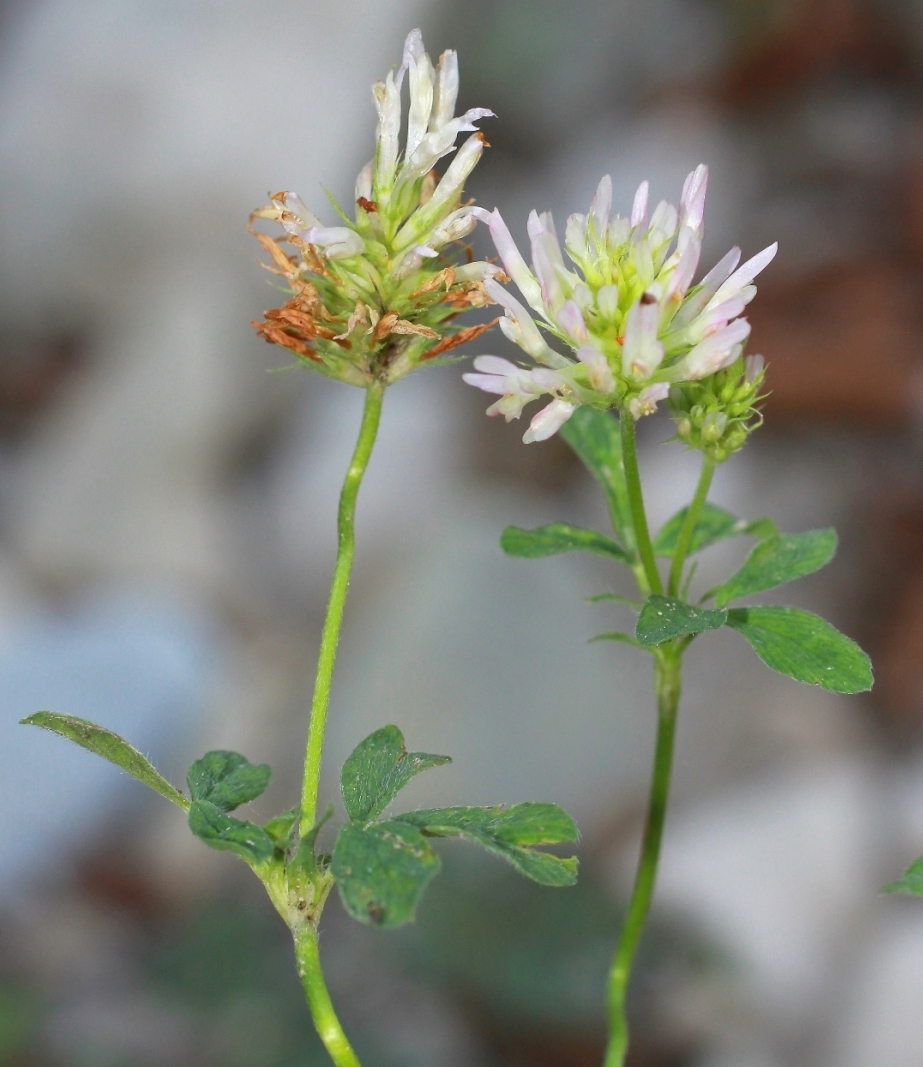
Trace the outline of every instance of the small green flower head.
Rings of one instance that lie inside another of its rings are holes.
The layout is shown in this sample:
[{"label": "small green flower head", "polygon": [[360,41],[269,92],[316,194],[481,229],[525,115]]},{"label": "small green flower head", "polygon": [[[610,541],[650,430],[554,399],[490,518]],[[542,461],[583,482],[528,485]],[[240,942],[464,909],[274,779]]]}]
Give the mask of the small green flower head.
[{"label": "small green flower head", "polygon": [[[264,312],[264,321],[253,324],[261,336],[296,353],[304,365],[363,388],[374,378],[390,384],[420,365],[479,335],[495,323],[460,329],[451,323],[463,309],[491,304],[483,282],[502,272],[487,262],[458,262],[447,251],[467,235],[487,213],[462,201],[463,184],[480,158],[487,143],[473,123],[494,113],[479,107],[455,117],[459,81],[456,52],[444,51],[436,68],[425,51],[420,30],[413,30],[406,39],[401,67],[372,88],[379,119],[375,155],[356,179],[354,220],[334,203],[341,224],[326,227],[293,191],[270,194],[270,203],[250,216],[280,223],[284,233],[275,238],[253,231],[272,259],[266,268],[283,278],[292,297],[281,307]],[[405,74],[409,81],[410,102],[404,151],[398,149],[402,117],[401,92]],[[455,152],[455,139],[464,131],[472,132],[440,178],[433,169],[440,159]],[[283,250],[282,244],[293,246],[294,255]]]},{"label": "small green flower head", "polygon": [[739,356],[732,365],[704,379],[674,385],[670,390],[668,403],[677,428],[677,436],[692,448],[699,450],[721,463],[742,447],[750,433],[762,423],[762,416],[756,406],[765,394],[760,394],[765,372],[763,357],[758,354],[744,358]]},{"label": "small green flower head", "polygon": [[588,213],[569,216],[563,245],[574,269],[566,263],[550,214],[531,213],[528,226],[532,256],[530,270],[497,210],[488,217],[489,227],[506,272],[518,287],[531,312],[493,278],[484,283],[488,294],[506,310],[500,327],[538,366],[521,366],[495,356],[480,356],[466,382],[501,397],[487,411],[518,419],[525,404],[547,393],[553,400],[534,416],[523,440],[529,442],[549,438],[581,404],[603,409],[618,407],[635,419],[653,413],[675,384],[702,380],[736,363],[751,329],[742,312],[757,292],[753,280],[772,260],[778,247],[773,244],[739,267],[740,249],[735,247],[696,283],[703,235],[707,168],[702,164],[687,176],[678,208],[663,200],[649,213],[647,181],[639,186],[629,216],[612,215],[612,179],[603,177]]}]

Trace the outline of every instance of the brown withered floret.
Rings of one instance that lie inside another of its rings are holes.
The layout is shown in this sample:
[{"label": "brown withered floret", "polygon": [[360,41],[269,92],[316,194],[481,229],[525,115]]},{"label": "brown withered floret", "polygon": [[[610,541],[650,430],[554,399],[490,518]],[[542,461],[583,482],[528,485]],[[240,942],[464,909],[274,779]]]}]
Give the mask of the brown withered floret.
[{"label": "brown withered floret", "polygon": [[422,354],[420,363],[475,339],[498,323],[500,318],[495,318],[489,322],[463,329],[456,333],[446,337],[436,345]]}]

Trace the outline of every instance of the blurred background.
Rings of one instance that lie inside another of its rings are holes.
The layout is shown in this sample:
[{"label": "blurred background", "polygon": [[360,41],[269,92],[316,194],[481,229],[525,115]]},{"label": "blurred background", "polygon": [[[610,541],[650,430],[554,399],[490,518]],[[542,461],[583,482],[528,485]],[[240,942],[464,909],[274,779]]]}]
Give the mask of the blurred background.
[{"label": "blurred background", "polygon": [[[702,160],[711,165],[706,260],[739,243],[748,256],[777,238],[781,247],[752,308],[752,346],[769,360],[767,424],[717,476],[713,499],[747,519],[768,513],[790,532],[836,523],[842,550],[829,569],[784,591],[783,600],[823,613],[872,652],[878,680],[871,696],[840,698],[769,673],[735,634],[712,635],[689,655],[672,806],[655,909],[634,988],[632,1067],[918,1067],[923,1060],[923,902],[877,896],[923,848],[923,4],[915,0],[269,0],[3,0],[0,4],[0,1025],[0,1065],[18,1067],[318,1067],[326,1062],[300,996],[286,931],[242,865],[194,840],[175,810],[108,765],[16,720],[41,707],[93,718],[134,740],[177,784],[203,750],[228,746],[274,766],[273,786],[253,807],[265,819],[296,796],[310,687],[335,544],[335,502],[360,415],[360,392],[307,373],[267,374],[289,361],[257,340],[247,323],[276,301],[244,222],[269,189],[293,188],[329,220],[322,184],[346,202],[374,138],[370,84],[398,61],[405,32],[420,24],[430,53],[459,49],[463,105],[493,108],[484,129],[492,145],[468,188],[486,208],[499,207],[521,241],[529,208],[584,212],[601,174],[611,172],[619,211],[645,176],[655,196],[677,201],[683,176]],[[594,633],[619,628],[618,607],[584,600],[624,581],[598,559],[509,560],[497,547],[504,524],[604,523],[601,497],[559,440],[523,447],[522,425],[483,418],[488,398],[462,385],[458,365],[409,378],[388,393],[380,442],[360,498],[358,555],[332,703],[325,795],[335,800],[341,759],[373,728],[394,721],[414,748],[452,754],[454,764],[420,777],[406,791],[411,804],[558,801],[581,822],[582,881],[574,891],[538,889],[456,842],[412,929],[379,933],[352,924],[332,897],[321,941],[336,1002],[369,1067],[576,1067],[599,1063],[604,1039],[603,982],[636,852],[654,730],[648,659],[630,647],[586,643]],[[642,464],[655,523],[687,501],[697,470],[656,417],[641,424]],[[717,545],[701,556],[701,583],[729,571],[747,548]],[[514,354],[496,332],[471,351]]]}]

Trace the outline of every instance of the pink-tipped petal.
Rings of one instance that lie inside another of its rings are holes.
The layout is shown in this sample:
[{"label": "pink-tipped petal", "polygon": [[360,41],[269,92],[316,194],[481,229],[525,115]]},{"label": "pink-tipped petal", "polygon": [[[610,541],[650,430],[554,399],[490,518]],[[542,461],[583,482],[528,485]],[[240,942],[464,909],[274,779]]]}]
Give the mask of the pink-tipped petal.
[{"label": "pink-tipped petal", "polygon": [[649,183],[646,179],[640,185],[637,190],[634,198],[632,210],[630,218],[630,225],[632,229],[645,223],[647,216],[649,192]]},{"label": "pink-tipped petal", "polygon": [[626,376],[641,381],[648,379],[662,362],[664,355],[663,345],[656,339],[660,318],[660,305],[652,295],[646,292],[639,301],[630,309],[626,317],[623,350],[622,354],[623,372]]},{"label": "pink-tipped petal", "polygon": [[502,375],[516,375],[521,369],[517,365],[504,358],[491,355],[480,355],[474,359],[473,364],[476,370],[489,374]]},{"label": "pink-tipped petal", "polygon": [[574,300],[566,300],[557,313],[558,323],[575,343],[580,344],[587,340],[587,328],[580,308]]},{"label": "pink-tipped petal", "polygon": [[494,210],[489,221],[489,228],[494,244],[508,274],[516,284],[528,304],[539,313],[544,314],[544,305],[542,299],[540,285],[523,258],[498,210]]},{"label": "pink-tipped petal", "polygon": [[774,259],[778,249],[778,243],[775,242],[740,266],[719,288],[712,299],[712,303],[717,303],[737,293],[752,282],[755,277]]},{"label": "pink-tipped petal", "polygon": [[612,185],[611,176],[607,174],[601,179],[591,204],[589,216],[595,227],[597,234],[603,235],[607,230],[612,201]]},{"label": "pink-tipped petal", "polygon": [[680,212],[680,226],[688,226],[701,240],[704,230],[704,214],[708,175],[708,166],[701,164],[687,176],[682,193]]}]

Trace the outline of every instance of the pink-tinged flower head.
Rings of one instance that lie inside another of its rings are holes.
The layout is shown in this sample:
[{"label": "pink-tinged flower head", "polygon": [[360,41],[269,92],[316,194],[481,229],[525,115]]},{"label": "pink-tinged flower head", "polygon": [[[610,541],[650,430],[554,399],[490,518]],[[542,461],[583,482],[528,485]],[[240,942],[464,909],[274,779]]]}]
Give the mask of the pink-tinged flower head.
[{"label": "pink-tinged flower head", "polygon": [[544,365],[553,367],[565,382],[555,399],[570,405],[616,406],[637,418],[653,412],[673,383],[696,382],[725,370],[738,359],[751,327],[741,315],[756,292],[753,280],[775,255],[775,244],[738,267],[741,251],[735,247],[698,281],[709,169],[702,163],[686,177],[678,207],[663,199],[650,211],[649,183],[641,182],[627,217],[613,212],[611,178],[602,177],[588,212],[569,215],[565,232],[565,249],[573,267],[566,263],[550,214],[532,211],[527,221],[532,264],[525,261],[498,211],[488,217],[491,233],[508,276],[519,289],[532,312],[503,298],[497,281],[490,282],[489,294],[507,309],[501,326],[506,336]]}]

